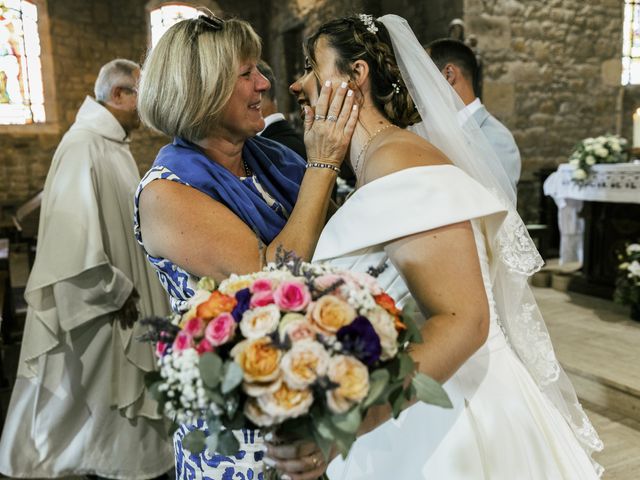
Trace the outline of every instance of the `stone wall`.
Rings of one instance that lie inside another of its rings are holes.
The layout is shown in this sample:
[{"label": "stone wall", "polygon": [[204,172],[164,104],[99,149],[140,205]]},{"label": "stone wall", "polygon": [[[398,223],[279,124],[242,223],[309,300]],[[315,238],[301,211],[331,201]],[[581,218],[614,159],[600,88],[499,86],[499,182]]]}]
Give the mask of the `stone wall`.
[{"label": "stone wall", "polygon": [[[224,14],[236,14],[251,21],[264,40],[266,58],[271,62],[277,77],[277,94],[283,110],[293,112],[297,110],[286,89],[302,66],[301,40],[326,19],[363,11],[375,14],[396,13],[407,18],[423,43],[446,34],[449,21],[456,17],[464,17],[468,34],[476,35],[485,64],[484,101],[490,110],[513,131],[522,153],[523,169],[519,203],[526,219],[535,220],[540,185],[533,174],[542,168],[552,168],[566,159],[573,145],[583,137],[621,130],[626,135],[630,130],[630,113],[640,102],[637,89],[619,87],[622,3],[617,0],[449,0],[418,2],[407,0],[286,0],[275,2],[253,0],[217,1]],[[41,188],[54,150],[86,95],[90,94],[99,67],[112,58],[123,57],[141,60],[147,47],[147,7],[160,1],[132,0],[48,0],[47,13],[49,18],[58,122],[56,131],[35,132],[0,129],[0,206],[23,201]],[[132,150],[142,170],[146,169],[159,149],[167,140],[142,129],[133,135]],[[192,3],[213,4],[213,0]]]},{"label": "stone wall", "polygon": [[[46,89],[54,88],[58,121],[46,128],[12,127],[0,126],[0,216],[6,217],[14,205],[20,204],[42,188],[54,152],[62,136],[74,120],[76,114],[86,95],[93,95],[93,85],[100,67],[113,58],[122,57],[142,62],[148,46],[148,8],[164,2],[141,0],[48,0],[45,11],[40,10],[40,15],[48,19],[51,55],[53,59],[53,85],[45,85]],[[224,14],[241,16],[251,22],[264,38],[265,24],[268,20],[269,2],[257,2],[245,0],[223,1],[217,2],[221,8],[217,9],[214,1],[200,0],[193,2],[181,2],[199,5],[204,4]],[[149,167],[160,147],[167,143],[168,138],[145,129],[140,129],[132,134],[131,149],[142,173]]]},{"label": "stone wall", "polygon": [[535,220],[540,184],[533,174],[542,168],[552,168],[566,160],[574,144],[582,138],[616,131],[619,121],[620,67],[623,3],[617,0],[597,0],[586,2],[579,0],[464,0],[464,17],[468,32],[477,35],[485,67],[483,99],[489,110],[512,130],[522,153],[523,171],[519,192],[519,206],[526,219]]}]

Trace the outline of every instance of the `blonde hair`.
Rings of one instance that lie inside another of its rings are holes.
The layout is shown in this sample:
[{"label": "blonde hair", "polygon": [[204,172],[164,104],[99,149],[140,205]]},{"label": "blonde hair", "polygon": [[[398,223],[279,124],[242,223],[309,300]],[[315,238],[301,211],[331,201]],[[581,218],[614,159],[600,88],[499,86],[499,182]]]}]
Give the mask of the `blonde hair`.
[{"label": "blonde hair", "polygon": [[197,141],[214,132],[220,121],[220,115],[233,93],[240,63],[252,59],[259,59],[261,54],[261,40],[249,23],[238,19],[221,20],[215,17],[201,16],[197,18],[182,21],[172,26],[162,37],[156,46],[149,54],[143,66],[138,91],[138,111],[144,124],[171,137],[178,136],[191,141]]}]

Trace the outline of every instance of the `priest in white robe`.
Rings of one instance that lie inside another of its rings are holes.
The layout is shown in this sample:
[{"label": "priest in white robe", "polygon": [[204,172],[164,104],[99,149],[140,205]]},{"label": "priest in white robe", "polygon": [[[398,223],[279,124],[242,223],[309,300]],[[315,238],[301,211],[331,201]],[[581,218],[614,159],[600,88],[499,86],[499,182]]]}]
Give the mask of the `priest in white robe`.
[{"label": "priest in white robe", "polygon": [[166,295],[135,240],[133,232],[133,195],[140,179],[138,169],[129,149],[129,133],[139,125],[136,107],[139,66],[133,62],[119,59],[108,63],[101,70],[95,85],[96,100],[88,96],[56,151],[45,184],[39,227],[36,259],[25,292],[28,309],[17,377],[0,443],[0,472],[11,477],[44,478],[89,474],[116,479],[145,479],[160,476],[172,467],[173,457],[164,422],[145,388],[144,375],[155,368],[153,346],[136,339],[146,331],[135,319],[168,313]]}]

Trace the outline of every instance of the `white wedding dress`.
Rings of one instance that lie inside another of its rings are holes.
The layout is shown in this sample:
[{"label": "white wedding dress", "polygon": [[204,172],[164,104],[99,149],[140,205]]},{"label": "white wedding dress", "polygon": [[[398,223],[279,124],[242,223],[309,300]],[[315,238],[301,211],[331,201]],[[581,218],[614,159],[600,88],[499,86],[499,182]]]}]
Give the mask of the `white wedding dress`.
[{"label": "white wedding dress", "polygon": [[506,216],[502,204],[482,186],[454,165],[442,165],[410,168],[378,179],[357,190],[329,221],[320,238],[313,261],[328,261],[342,268],[363,271],[386,262],[388,266],[378,278],[384,289],[406,310],[418,311],[403,278],[387,258],[384,249],[386,243],[408,235],[467,220],[472,222],[491,315],[488,340],[444,385],[453,403],[451,410],[419,403],[405,410],[397,420],[390,420],[357,440],[346,460],[339,457],[331,463],[327,473],[331,480],[383,480],[394,479],[481,480],[587,480],[599,478],[596,468],[559,411],[542,392],[507,341],[494,302],[487,236]]}]

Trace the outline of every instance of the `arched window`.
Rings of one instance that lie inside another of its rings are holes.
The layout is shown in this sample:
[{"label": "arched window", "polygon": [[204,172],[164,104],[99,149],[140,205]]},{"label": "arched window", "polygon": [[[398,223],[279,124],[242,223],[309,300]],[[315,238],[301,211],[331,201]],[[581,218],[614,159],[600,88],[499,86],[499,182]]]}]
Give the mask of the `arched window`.
[{"label": "arched window", "polygon": [[28,124],[45,122],[45,116],[41,58],[41,49],[38,28],[38,14],[36,4],[23,0],[2,0],[0,4],[0,124],[8,125],[15,124]]},{"label": "arched window", "polygon": [[624,5],[624,20],[623,43],[622,68],[622,85],[633,84],[640,84],[640,0],[625,0]]},{"label": "arched window", "polygon": [[196,8],[182,4],[165,4],[150,11],[151,42],[153,49],[166,30],[179,21],[197,17],[199,13]]}]

